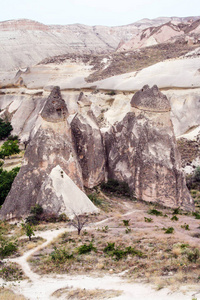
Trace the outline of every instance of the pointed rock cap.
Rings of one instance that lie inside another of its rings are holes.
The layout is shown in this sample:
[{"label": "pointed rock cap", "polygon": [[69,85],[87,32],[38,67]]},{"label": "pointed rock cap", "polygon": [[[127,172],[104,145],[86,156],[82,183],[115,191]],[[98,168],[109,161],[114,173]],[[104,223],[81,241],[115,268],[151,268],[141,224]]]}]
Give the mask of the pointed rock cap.
[{"label": "pointed rock cap", "polygon": [[63,100],[61,96],[60,88],[59,86],[55,86],[52,90],[47,100],[41,113],[42,118],[49,122],[60,122],[66,120],[66,119],[68,116],[68,112],[65,101]]},{"label": "pointed rock cap", "polygon": [[171,108],[169,101],[165,95],[161,93],[156,85],[155,85],[151,88],[147,85],[145,85],[142,89],[135,93],[131,101],[131,106],[142,110],[156,112],[168,112],[172,109]]}]

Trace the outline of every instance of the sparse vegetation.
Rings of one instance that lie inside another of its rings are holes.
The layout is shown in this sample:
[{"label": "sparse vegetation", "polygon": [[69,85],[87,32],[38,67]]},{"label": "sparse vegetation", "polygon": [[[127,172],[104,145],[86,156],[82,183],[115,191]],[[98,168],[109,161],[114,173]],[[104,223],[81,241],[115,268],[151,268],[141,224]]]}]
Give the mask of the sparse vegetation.
[{"label": "sparse vegetation", "polygon": [[65,297],[65,299],[72,299],[76,300],[79,299],[83,300],[94,299],[94,300],[99,299],[109,299],[120,296],[122,293],[122,291],[118,290],[111,290],[97,289],[91,290],[93,289],[86,290],[88,289],[82,289],[78,288],[76,289],[72,289],[67,287],[67,288],[60,289],[53,293],[52,296],[54,296],[58,298],[62,296],[63,297]]},{"label": "sparse vegetation", "polygon": [[69,254],[66,250],[65,248],[61,248],[59,249],[56,247],[54,247],[54,251],[50,253],[50,255],[51,259],[57,263],[61,263],[67,261],[65,260],[71,259],[73,258],[73,254]]},{"label": "sparse vegetation", "polygon": [[96,252],[97,250],[97,248],[93,246],[93,243],[91,242],[87,245],[88,244],[84,244],[80,246],[77,248],[78,252],[78,254],[81,254],[79,255],[90,253],[92,251]]},{"label": "sparse vegetation", "polygon": [[126,235],[127,234],[131,232],[131,228],[127,227],[125,231]]},{"label": "sparse vegetation", "polygon": [[189,225],[185,223],[184,225],[181,225],[181,229],[182,228],[186,230],[190,230],[189,227]]},{"label": "sparse vegetation", "polygon": [[172,234],[174,232],[174,228],[172,227],[167,227],[169,228],[165,229],[165,234]]},{"label": "sparse vegetation", "polygon": [[131,197],[131,192],[129,187],[127,183],[126,182],[122,182],[112,179],[110,179],[106,182],[101,183],[101,188],[104,192],[111,193],[123,196],[130,197]]},{"label": "sparse vegetation", "polygon": [[175,215],[170,219],[173,221],[178,221],[180,219]]},{"label": "sparse vegetation", "polygon": [[3,239],[2,241],[1,239],[0,254],[0,258],[4,258],[9,256],[16,252],[17,250],[17,243],[15,242],[8,241]]},{"label": "sparse vegetation", "polygon": [[157,210],[158,209],[151,209],[148,211],[148,215],[149,214],[157,216],[163,216],[163,213],[162,212]]},{"label": "sparse vegetation", "polygon": [[[72,275],[85,274],[98,276],[110,273],[119,273],[126,271],[123,276],[128,279],[154,283],[157,288],[173,285],[176,281],[176,289],[178,284],[199,283],[200,261],[199,253],[196,249],[200,250],[199,247],[198,239],[193,239],[193,245],[190,245],[191,238],[197,231],[199,223],[191,214],[187,215],[183,213],[179,220],[173,223],[174,229],[173,234],[165,234],[166,230],[171,227],[173,214],[172,210],[165,208],[158,208],[163,215],[168,214],[169,218],[164,218],[152,217],[154,222],[145,223],[145,215],[149,209],[149,205],[142,202],[134,202],[124,198],[116,198],[111,196],[110,205],[112,211],[108,213],[104,212],[99,215],[91,216],[95,222],[106,220],[101,226],[103,225],[102,229],[98,229],[98,223],[96,229],[93,224],[82,231],[82,235],[77,235],[77,231],[70,231],[61,235],[45,248],[38,251],[31,257],[29,262],[33,271],[43,274],[50,273],[67,273]],[[31,242],[26,238],[21,237],[23,231],[15,225],[4,222],[0,222],[0,234],[5,237],[11,234],[18,237],[17,250],[12,256],[20,255],[24,251],[37,245],[42,242],[33,237]],[[47,224],[41,223],[36,228],[42,230],[59,228],[62,225],[58,223]],[[134,224],[134,228],[125,235],[125,230],[130,228],[124,225],[123,220],[129,220],[128,224]],[[181,230],[181,225],[185,223],[191,227],[190,231]],[[161,229],[162,225],[166,227],[164,232]]]},{"label": "sparse vegetation", "polygon": [[181,214],[180,213],[180,208],[178,207],[179,208],[175,208],[173,211],[173,215]]},{"label": "sparse vegetation", "polygon": [[129,226],[130,219],[126,220],[121,220],[123,221],[123,225],[127,227],[128,226]]},{"label": "sparse vegetation", "polygon": [[187,255],[189,261],[192,262],[196,263],[197,261],[200,257],[200,253],[199,249],[196,248],[194,249],[193,250],[188,252]]},{"label": "sparse vegetation", "polygon": [[153,221],[153,219],[151,218],[144,217],[145,222],[148,222],[149,223]]},{"label": "sparse vegetation", "polygon": [[[1,263],[3,264],[1,269],[0,272],[0,278],[1,278],[7,281],[13,281],[20,280],[24,279],[24,275],[22,270],[21,269],[17,264],[11,262],[7,262],[5,263]],[[0,298],[1,300],[1,295]],[[11,298],[6,298],[9,299]]]},{"label": "sparse vegetation", "polygon": [[101,208],[102,204],[102,199],[100,199],[96,193],[91,193],[93,194],[89,194],[88,197],[94,204],[95,205],[99,207],[100,206]]}]

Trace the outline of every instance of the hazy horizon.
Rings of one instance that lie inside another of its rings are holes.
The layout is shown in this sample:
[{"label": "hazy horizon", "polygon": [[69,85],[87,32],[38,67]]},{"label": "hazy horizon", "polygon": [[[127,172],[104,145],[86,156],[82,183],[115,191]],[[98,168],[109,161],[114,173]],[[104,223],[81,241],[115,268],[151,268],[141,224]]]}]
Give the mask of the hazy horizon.
[{"label": "hazy horizon", "polygon": [[187,16],[161,16],[153,18],[145,18],[137,20],[131,23],[115,25],[104,25],[98,24],[90,25],[78,22],[74,23],[62,24],[54,23],[48,24],[41,21],[36,20],[28,18],[18,18],[5,20],[1,21],[0,19],[0,22],[5,22],[21,20],[29,20],[43,24],[49,26],[57,26],[55,25],[61,26],[70,25],[74,25],[78,24],[88,26],[104,26],[111,27],[124,26],[129,25],[133,23],[139,22],[146,19],[147,20],[151,20],[163,18],[185,18],[196,17],[200,17],[200,16],[196,15],[191,15]]},{"label": "hazy horizon", "polygon": [[92,26],[96,25],[109,26],[121,26],[131,24],[143,19],[153,19],[161,17],[185,17],[196,16],[198,11],[200,12],[200,0],[191,0],[188,7],[188,1],[184,0],[138,0],[134,1],[130,0],[125,0],[121,2],[102,0],[59,0],[55,1],[39,0],[2,0],[0,14],[0,22],[19,19],[29,19],[48,25],[59,25],[82,24]]}]

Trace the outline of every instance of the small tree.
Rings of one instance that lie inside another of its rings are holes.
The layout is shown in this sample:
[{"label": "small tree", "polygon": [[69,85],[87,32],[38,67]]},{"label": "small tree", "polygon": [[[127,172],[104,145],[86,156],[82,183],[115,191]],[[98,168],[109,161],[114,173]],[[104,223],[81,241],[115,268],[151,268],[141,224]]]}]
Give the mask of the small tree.
[{"label": "small tree", "polygon": [[35,235],[33,228],[30,224],[28,224],[22,223],[21,225],[24,230],[26,234],[29,238],[29,241],[31,241],[31,237]]},{"label": "small tree", "polygon": [[89,221],[89,217],[86,213],[82,214],[78,214],[74,212],[73,211],[74,216],[72,220],[69,222],[69,226],[70,225],[77,229],[78,235],[80,235],[81,231],[86,225]]}]

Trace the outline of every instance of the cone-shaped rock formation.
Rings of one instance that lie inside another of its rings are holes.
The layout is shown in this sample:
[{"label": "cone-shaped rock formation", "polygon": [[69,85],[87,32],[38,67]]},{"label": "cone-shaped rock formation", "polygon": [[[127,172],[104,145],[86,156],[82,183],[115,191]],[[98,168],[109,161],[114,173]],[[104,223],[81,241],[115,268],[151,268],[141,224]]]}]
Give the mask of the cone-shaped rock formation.
[{"label": "cone-shaped rock formation", "polygon": [[114,178],[128,183],[130,188],[135,192],[137,198],[147,201],[156,202],[169,207],[180,207],[187,210],[192,210],[194,207],[193,201],[187,189],[184,176],[181,170],[181,159],[177,147],[170,117],[170,105],[167,98],[160,92],[155,85],[152,89],[145,85],[143,89],[136,93],[131,100],[132,111],[126,115],[124,119],[115,126],[105,135],[106,145],[106,149],[108,160],[108,173],[110,178]]},{"label": "cone-shaped rock formation", "polygon": [[[55,202],[54,206],[49,204],[49,197],[46,197],[51,189],[52,191],[52,185],[48,186],[49,176],[53,169],[58,165],[62,168],[63,172],[69,176],[79,188],[83,189],[82,178],[82,174],[73,145],[70,127],[66,120],[68,113],[65,101],[61,98],[60,89],[55,87],[48,98],[41,112],[40,119],[40,125],[34,137],[28,145],[25,155],[25,163],[20,170],[5,201],[1,210],[1,216],[8,219],[24,217],[29,214],[31,207],[38,203],[39,203],[49,211],[54,207],[52,210],[55,213],[68,212],[68,208],[64,207],[63,201],[66,203],[60,195],[60,192],[62,195],[62,189],[58,194],[55,190],[53,199]],[[71,200],[73,203],[73,194],[71,191]],[[86,197],[88,202],[91,201]]]}]

